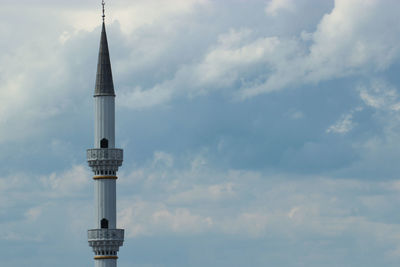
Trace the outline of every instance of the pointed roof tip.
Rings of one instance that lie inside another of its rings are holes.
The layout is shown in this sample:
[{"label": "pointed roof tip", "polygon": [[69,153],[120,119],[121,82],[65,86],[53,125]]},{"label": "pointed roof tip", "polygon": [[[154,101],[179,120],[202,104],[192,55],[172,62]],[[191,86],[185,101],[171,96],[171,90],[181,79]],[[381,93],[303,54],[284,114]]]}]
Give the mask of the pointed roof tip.
[{"label": "pointed roof tip", "polygon": [[96,80],[95,91],[94,96],[115,96],[112,74],[111,63],[109,54],[108,44],[104,20],[103,22],[100,43],[98,59],[97,71]]},{"label": "pointed roof tip", "polygon": [[103,24],[105,20],[105,2],[106,1],[102,0],[102,14]]}]

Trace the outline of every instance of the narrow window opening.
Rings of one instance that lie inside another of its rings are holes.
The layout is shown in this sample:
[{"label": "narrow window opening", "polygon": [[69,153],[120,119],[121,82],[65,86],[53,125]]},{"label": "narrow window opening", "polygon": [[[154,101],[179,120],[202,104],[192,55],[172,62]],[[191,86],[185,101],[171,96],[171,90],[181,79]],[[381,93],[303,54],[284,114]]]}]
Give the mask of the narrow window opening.
[{"label": "narrow window opening", "polygon": [[108,220],[104,218],[101,220],[101,228],[104,229],[108,229]]},{"label": "narrow window opening", "polygon": [[103,138],[100,142],[100,147],[103,148],[108,148],[108,140],[105,138]]}]

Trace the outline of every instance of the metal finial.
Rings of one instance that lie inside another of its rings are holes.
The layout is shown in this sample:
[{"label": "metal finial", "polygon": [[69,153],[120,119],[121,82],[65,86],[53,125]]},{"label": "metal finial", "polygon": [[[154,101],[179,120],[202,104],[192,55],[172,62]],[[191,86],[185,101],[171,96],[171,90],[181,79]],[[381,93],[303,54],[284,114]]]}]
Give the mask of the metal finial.
[{"label": "metal finial", "polygon": [[103,15],[102,13],[103,23],[105,20],[105,2],[106,1],[102,0],[102,9]]}]

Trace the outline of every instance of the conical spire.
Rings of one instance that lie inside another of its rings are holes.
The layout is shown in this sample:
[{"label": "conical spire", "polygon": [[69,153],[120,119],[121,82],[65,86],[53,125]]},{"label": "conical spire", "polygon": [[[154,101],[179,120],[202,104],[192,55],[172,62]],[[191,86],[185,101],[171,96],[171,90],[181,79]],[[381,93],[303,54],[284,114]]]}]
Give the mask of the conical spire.
[{"label": "conical spire", "polygon": [[105,25],[104,21],[103,21],[99,53],[96,79],[95,92],[94,96],[115,96],[110,59],[106,32]]}]

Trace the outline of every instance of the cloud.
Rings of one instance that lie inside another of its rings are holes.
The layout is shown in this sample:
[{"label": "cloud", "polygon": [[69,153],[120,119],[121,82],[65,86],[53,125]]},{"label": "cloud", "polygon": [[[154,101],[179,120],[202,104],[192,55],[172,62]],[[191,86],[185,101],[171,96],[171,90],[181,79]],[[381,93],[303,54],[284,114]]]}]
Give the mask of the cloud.
[{"label": "cloud", "polygon": [[170,203],[190,204],[196,202],[198,203],[203,202],[215,201],[217,202],[223,199],[227,199],[227,200],[235,198],[235,191],[234,189],[235,185],[231,183],[224,183],[222,184],[217,184],[206,186],[195,186],[191,189],[187,191],[183,191],[183,192],[172,195],[168,198],[167,202]]},{"label": "cloud", "polygon": [[[321,19],[314,32],[301,31],[290,36],[260,35],[256,30],[248,28],[225,29],[225,33],[219,33],[217,43],[209,44],[208,51],[199,59],[193,62],[184,62],[175,72],[172,78],[164,80],[149,88],[139,87],[125,94],[128,96],[123,106],[134,108],[148,108],[168,102],[182,95],[192,97],[211,93],[217,90],[224,90],[229,95],[239,100],[251,98],[265,93],[327,81],[337,78],[370,73],[379,73],[388,68],[398,56],[398,41],[393,38],[393,32],[388,33],[385,26],[393,23],[396,14],[387,9],[387,5],[381,1],[345,1],[337,0],[333,9]],[[289,1],[272,1],[267,5],[273,10],[290,6]],[[384,21],[374,20],[383,13]],[[392,31],[399,31],[397,27]],[[397,4],[388,0],[393,5]]]},{"label": "cloud", "polygon": [[127,107],[133,109],[142,109],[149,108],[163,104],[170,101],[174,94],[173,89],[168,87],[164,85],[165,86],[156,86],[148,90],[144,90],[137,86],[134,90],[129,90],[123,91],[120,97],[122,99],[117,101],[124,107]]},{"label": "cloud", "polygon": [[44,186],[50,189],[51,195],[56,196],[56,197],[73,195],[85,188],[89,184],[90,180],[90,173],[87,168],[81,165],[73,166],[68,170],[61,174],[56,173],[52,173],[48,176],[41,177],[41,181]]},{"label": "cloud", "polygon": [[293,8],[294,4],[295,3],[291,0],[271,0],[267,5],[266,9],[266,13],[270,15],[277,15],[278,11],[283,10],[290,10]]},{"label": "cloud", "polygon": [[[171,233],[176,233],[186,235],[211,234],[215,233],[261,239],[281,234],[283,239],[302,238],[308,235],[316,235],[324,239],[340,238],[343,234],[356,229],[358,224],[364,226],[356,231],[361,235],[366,231],[372,231],[372,238],[379,238],[382,234],[389,235],[389,231],[384,233],[373,230],[378,225],[389,229],[391,224],[377,219],[387,217],[395,207],[392,197],[396,197],[396,182],[364,181],[349,179],[334,179],[326,177],[312,176],[303,177],[288,175],[269,175],[259,172],[233,171],[233,170],[221,172],[208,166],[204,167],[200,170],[191,168],[190,161],[185,168],[178,170],[161,164],[155,169],[150,161],[148,167],[134,173],[141,173],[143,179],[136,180],[134,188],[138,190],[134,197],[125,191],[119,214],[121,226],[126,227],[129,237],[165,235]],[[125,177],[121,178],[125,188],[129,188]],[[152,179],[152,187],[147,187],[148,179]],[[373,188],[379,190],[379,194],[369,191]],[[164,187],[167,183],[175,186]],[[155,180],[151,177],[161,177]]]},{"label": "cloud", "polygon": [[[126,229],[127,241],[120,253],[134,254],[136,265],[194,266],[296,266],[300,262],[306,266],[397,266],[400,230],[397,226],[399,155],[400,136],[398,88],[398,34],[396,1],[245,1],[169,1],[119,1],[107,3],[107,24],[117,96],[117,136],[125,150],[125,161],[118,178],[118,226]],[[0,44],[3,53],[0,57],[0,146],[2,150],[0,188],[0,242],[5,256],[1,261],[1,266],[54,266],[53,262],[68,262],[68,255],[73,254],[81,261],[89,260],[85,230],[93,226],[93,197],[89,168],[83,166],[85,151],[92,141],[92,96],[100,27],[100,4],[95,11],[89,1],[48,2],[6,2],[1,12],[4,22],[0,32],[8,41]],[[121,254],[120,266],[131,266],[132,262]]]},{"label": "cloud", "polygon": [[[386,25],[391,24],[395,15],[386,7],[398,4],[389,0],[390,5],[381,1],[349,1],[337,0],[331,13],[325,15],[312,35],[312,43],[307,50],[303,50],[291,57],[283,64],[276,64],[275,70],[271,73],[264,83],[243,90],[241,94],[245,98],[268,92],[303,83],[314,83],[339,77],[362,73],[377,72],[384,70],[398,57],[399,45],[386,30]],[[385,17],[384,21],[377,22],[374,18],[380,14]],[[299,48],[302,44],[296,43]]]},{"label": "cloud", "polygon": [[38,219],[38,218],[42,213],[42,208],[40,207],[36,207],[29,209],[25,214],[26,218],[30,221],[34,221]]},{"label": "cloud", "polygon": [[[49,130],[49,125],[56,118],[60,118],[66,110],[73,111],[74,104],[73,97],[74,93],[79,92],[79,87],[71,84],[72,70],[68,55],[71,50],[66,49],[71,42],[67,46],[67,41],[72,39],[66,37],[65,30],[59,33],[53,30],[51,25],[41,20],[32,22],[32,16],[25,16],[25,9],[17,17],[6,21],[5,27],[0,27],[0,32],[5,36],[13,36],[10,41],[2,48],[10,52],[3,54],[0,58],[1,65],[0,72],[0,97],[1,101],[0,116],[1,132],[0,130],[1,142],[18,141],[34,138]],[[18,32],[28,29],[25,37],[13,33],[12,29]],[[64,44],[58,40],[59,36],[64,36]],[[58,18],[53,25],[60,25]],[[22,21],[26,23],[20,30]],[[22,20],[16,23],[16,18]],[[78,76],[74,78],[79,81]],[[37,128],[39,124],[43,126]]]},{"label": "cloud", "polygon": [[128,203],[124,203],[124,207],[119,213],[120,220],[119,224],[126,229],[128,237],[132,238],[137,236],[146,235],[155,236],[153,235],[174,233],[181,234],[188,234],[190,235],[203,232],[213,224],[211,217],[202,217],[204,216],[194,214],[189,210],[185,208],[170,208],[161,203],[143,202],[136,202],[135,204],[131,204],[127,207]]},{"label": "cloud", "polygon": [[374,79],[370,84],[366,85],[362,85],[358,87],[359,93],[361,98],[367,106],[377,109],[383,109],[397,111],[399,108],[400,102],[399,104],[397,89],[383,80]]},{"label": "cloud", "polygon": [[338,120],[335,124],[330,126],[326,131],[328,133],[332,133],[345,134],[351,130],[354,127],[352,119],[353,119],[353,115],[351,113],[349,114],[343,115],[341,119]]},{"label": "cloud", "polygon": [[127,33],[131,33],[136,29],[144,25],[150,25],[154,23],[160,23],[161,21],[174,20],[180,16],[194,12],[199,6],[203,6],[208,4],[209,0],[173,0],[168,2],[168,4],[161,0],[153,1],[137,1],[133,2],[124,0],[115,3],[115,9],[110,16],[110,20],[117,20],[121,23],[123,32]]}]

